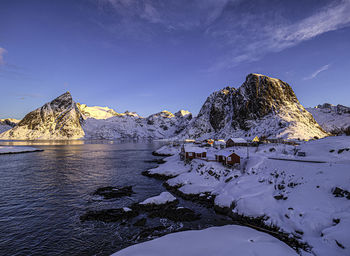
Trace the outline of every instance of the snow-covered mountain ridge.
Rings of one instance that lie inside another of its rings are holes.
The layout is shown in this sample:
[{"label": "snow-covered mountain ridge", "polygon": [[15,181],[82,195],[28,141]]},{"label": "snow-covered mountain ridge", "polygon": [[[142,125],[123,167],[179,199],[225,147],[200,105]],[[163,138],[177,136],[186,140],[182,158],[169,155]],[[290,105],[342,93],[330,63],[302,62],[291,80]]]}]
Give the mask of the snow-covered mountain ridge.
[{"label": "snow-covered mountain ridge", "polygon": [[[71,94],[67,92],[54,100],[28,114],[14,127],[4,124],[0,125],[0,139],[28,140],[35,139],[157,139],[171,138],[175,139],[194,138],[204,139],[209,138],[226,139],[230,137],[248,137],[263,136],[271,138],[298,139],[322,138],[335,131],[349,129],[350,123],[349,108],[342,106],[329,106],[323,105],[315,109],[309,109],[322,126],[317,123],[312,115],[301,105],[289,84],[278,79],[258,74],[249,74],[244,82],[239,88],[227,87],[210,95],[203,105],[197,117],[193,118],[190,112],[181,110],[174,114],[165,110],[144,118],[133,112],[120,113],[110,108],[97,106],[91,107],[73,101]],[[331,118],[342,117],[333,122]]]},{"label": "snow-covered mountain ridge", "polygon": [[306,108],[312,114],[315,119],[321,126],[324,130],[331,133],[336,135],[343,134],[350,135],[350,108],[342,105],[333,105],[328,103],[324,103],[324,104],[316,106],[315,108]]},{"label": "snow-covered mountain ridge", "polygon": [[246,77],[246,81],[237,89],[232,87],[227,87],[210,95],[202,107],[198,115],[179,137],[186,138],[212,138],[247,137],[263,136],[276,138],[297,139],[308,139],[316,137],[321,138],[328,135],[317,123],[312,116],[299,102],[291,87],[286,83],[281,80],[258,74],[250,74]]},{"label": "snow-covered mountain ridge", "polygon": [[1,126],[3,133],[0,134],[0,139],[7,140],[25,140],[48,139],[147,139],[159,139],[172,137],[180,133],[188,124],[192,118],[192,114],[184,109],[174,114],[165,110],[145,118],[140,116],[134,112],[127,111],[123,113],[118,113],[114,110],[107,107],[89,107],[84,104],[76,103],[68,91],[59,97],[26,115],[17,125],[8,121],[1,121]]}]

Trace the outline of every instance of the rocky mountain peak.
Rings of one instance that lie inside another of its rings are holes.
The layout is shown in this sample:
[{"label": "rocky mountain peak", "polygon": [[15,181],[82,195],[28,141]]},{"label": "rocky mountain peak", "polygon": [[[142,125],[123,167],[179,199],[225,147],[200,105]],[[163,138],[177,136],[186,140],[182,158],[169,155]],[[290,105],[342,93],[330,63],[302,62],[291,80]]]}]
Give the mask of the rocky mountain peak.
[{"label": "rocky mountain peak", "polygon": [[180,110],[174,114],[176,115],[174,116],[179,117],[188,117],[192,118],[192,113],[186,110]]},{"label": "rocky mountain peak", "polygon": [[66,92],[53,100],[45,104],[41,107],[29,113],[13,128],[0,135],[0,139],[52,139],[50,138],[73,139],[84,137],[84,132],[81,126],[83,119],[82,115],[69,92]]},{"label": "rocky mountain peak", "polygon": [[[184,132],[186,137],[195,137],[212,136],[224,138],[234,135],[237,136],[276,136],[294,138],[305,137],[302,131],[302,126],[308,128],[306,133],[309,138],[314,136],[321,137],[327,135],[308,112],[304,108],[299,102],[291,87],[285,82],[279,79],[269,77],[264,75],[251,73],[247,76],[245,81],[238,89],[231,87],[227,87],[211,94],[202,107],[198,115],[188,128]],[[293,126],[293,132],[287,128]]]}]

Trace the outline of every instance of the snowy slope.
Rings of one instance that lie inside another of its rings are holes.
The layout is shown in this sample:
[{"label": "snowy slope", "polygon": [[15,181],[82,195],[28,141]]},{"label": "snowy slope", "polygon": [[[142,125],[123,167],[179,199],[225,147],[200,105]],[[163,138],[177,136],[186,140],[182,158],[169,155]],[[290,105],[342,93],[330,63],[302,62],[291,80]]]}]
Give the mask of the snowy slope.
[{"label": "snowy slope", "polygon": [[[232,209],[233,213],[254,218],[262,218],[265,225],[277,227],[280,231],[290,234],[301,242],[307,242],[311,247],[312,255],[326,256],[350,255],[350,196],[337,196],[332,193],[337,188],[350,192],[350,136],[337,136],[306,142],[297,147],[281,144],[271,144],[261,145],[257,148],[249,148],[249,160],[247,156],[247,147],[234,147],[235,153],[241,156],[241,166],[234,169],[226,167],[219,163],[200,160],[194,160],[187,165],[176,155],[167,158],[167,162],[156,168],[149,171],[150,173],[177,177],[167,180],[167,184],[178,189],[182,193],[190,195],[196,194],[201,195],[206,192],[215,196],[215,205],[223,208]],[[295,149],[306,153],[305,157],[294,156]],[[270,158],[279,158],[289,160],[300,160],[304,162],[276,160]],[[306,161],[323,161],[324,163],[305,162]],[[302,255],[311,255],[306,252]]]},{"label": "snowy slope", "polygon": [[181,110],[174,114],[168,111],[164,111],[151,115],[147,118],[143,118],[134,113],[130,112],[123,113],[104,120],[98,120],[94,118],[87,118],[82,125],[86,135],[85,139],[160,139],[172,137],[181,132],[188,124],[192,118],[192,115],[187,111]]},{"label": "snowy slope", "polygon": [[240,137],[246,136],[251,137],[260,136],[297,139],[309,139],[315,137],[321,138],[328,135],[317,123],[309,112],[308,113],[299,102],[292,89],[288,84],[278,79],[272,78],[258,74],[249,74],[245,82],[238,88],[227,87],[210,95],[205,102],[198,115],[191,123],[187,129],[178,138],[219,138]]},{"label": "snowy slope", "polygon": [[88,117],[96,119],[105,119],[118,115],[118,113],[114,111],[114,110],[107,107],[102,107],[96,106],[90,107],[85,104],[83,104],[77,103],[77,106],[80,111],[84,117],[84,118],[88,118]]},{"label": "snowy slope", "polygon": [[312,114],[315,119],[321,126],[324,130],[333,134],[344,134],[350,135],[350,107],[342,106],[344,105],[339,105],[335,106],[328,103],[326,103],[313,108],[306,108]]},{"label": "snowy slope", "polygon": [[271,236],[253,229],[245,227],[233,225],[218,227],[214,227],[198,231],[187,231],[170,234],[144,243],[133,245],[112,255],[115,256],[190,256],[235,256],[233,255],[242,256],[295,256],[298,254],[285,244],[277,239]]},{"label": "snowy slope", "polygon": [[28,140],[43,139],[78,139],[84,137],[84,132],[81,126],[82,116],[80,112],[72,98],[70,93],[66,92],[52,101],[33,111],[28,114],[13,128],[0,134],[0,139]]}]

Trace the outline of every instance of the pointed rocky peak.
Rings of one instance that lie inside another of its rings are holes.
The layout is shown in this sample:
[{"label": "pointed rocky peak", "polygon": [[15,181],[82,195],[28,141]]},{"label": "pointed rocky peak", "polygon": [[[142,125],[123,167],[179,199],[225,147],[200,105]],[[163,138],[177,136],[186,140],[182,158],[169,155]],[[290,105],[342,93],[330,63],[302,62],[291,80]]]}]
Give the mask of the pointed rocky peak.
[{"label": "pointed rocky peak", "polygon": [[150,115],[148,118],[156,118],[160,117],[165,118],[173,118],[174,116],[174,114],[166,110],[164,110],[155,114]]},{"label": "pointed rocky peak", "polygon": [[0,138],[7,139],[74,139],[84,137],[84,131],[82,130],[81,123],[83,119],[80,110],[73,100],[70,93],[66,92],[53,100],[27,114],[15,127],[1,134]]},{"label": "pointed rocky peak", "polygon": [[186,110],[179,110],[179,111],[175,113],[175,117],[179,118],[183,118],[189,120],[193,119],[192,118],[192,113]]},{"label": "pointed rocky peak", "polygon": [[[252,73],[246,76],[245,82],[237,89],[231,87],[227,87],[211,94],[207,99],[196,118],[187,129],[187,136],[197,138],[203,136],[212,136],[219,135],[222,137],[227,137],[231,134],[237,134],[238,136],[263,135],[267,134],[296,138],[303,136],[309,138],[314,136],[323,137],[327,135],[316,122],[310,113],[309,114],[299,102],[291,87],[285,82],[279,79],[269,77],[261,74]],[[307,126],[307,131],[303,128]],[[304,129],[305,134],[301,133]]]},{"label": "pointed rocky peak", "polygon": [[73,103],[74,102],[72,97],[69,91],[68,91],[51,101],[49,104],[51,107],[61,109],[70,107]]}]

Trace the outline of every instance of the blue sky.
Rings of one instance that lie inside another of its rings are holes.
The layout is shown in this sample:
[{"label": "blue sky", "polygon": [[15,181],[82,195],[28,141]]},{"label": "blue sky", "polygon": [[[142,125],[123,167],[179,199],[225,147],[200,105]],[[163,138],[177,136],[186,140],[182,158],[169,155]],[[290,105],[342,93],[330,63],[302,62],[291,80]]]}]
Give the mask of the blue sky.
[{"label": "blue sky", "polygon": [[196,115],[209,94],[227,86],[240,87],[248,73],[260,73],[279,78],[289,83],[304,106],[313,106],[326,102],[350,106],[350,0],[305,0],[301,1],[285,0],[104,0],[67,1],[1,0],[0,5],[0,118],[22,118],[25,114],[69,90],[75,101],[89,105],[108,106],[119,112],[135,111],[144,116],[166,109],[175,112],[180,109],[188,109]]}]

